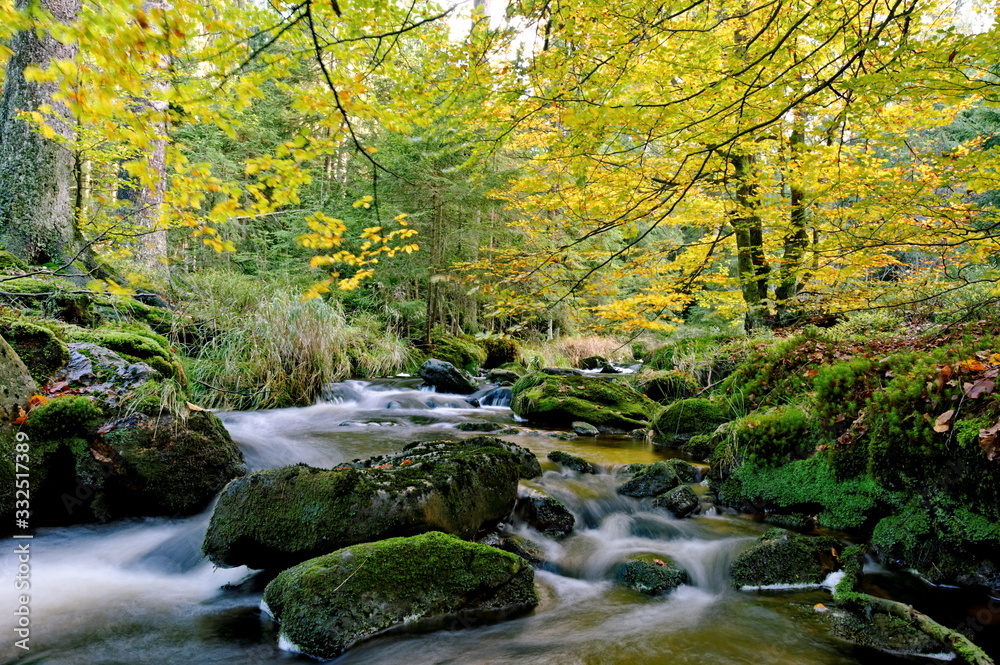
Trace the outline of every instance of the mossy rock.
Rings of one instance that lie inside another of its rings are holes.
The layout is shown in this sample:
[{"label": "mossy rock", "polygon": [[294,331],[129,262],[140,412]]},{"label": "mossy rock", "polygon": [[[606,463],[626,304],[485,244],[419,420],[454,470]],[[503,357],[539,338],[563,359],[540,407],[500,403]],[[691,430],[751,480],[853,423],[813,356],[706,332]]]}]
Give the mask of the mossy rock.
[{"label": "mossy rock", "polygon": [[537,490],[529,489],[522,491],[518,498],[515,514],[528,524],[540,532],[551,536],[565,536],[572,532],[575,522],[575,517],[562,502]]},{"label": "mossy rock", "polygon": [[625,386],[614,381],[593,377],[571,376],[557,376],[541,373],[533,373],[521,379],[513,385],[511,408],[519,416],[535,424],[557,427],[569,427],[573,421],[585,421],[604,431],[622,430],[627,431],[645,426],[655,403]]},{"label": "mossy rock", "polygon": [[596,474],[598,471],[595,465],[579,457],[557,450],[548,453],[547,458],[551,461],[582,474]]},{"label": "mossy rock", "polygon": [[43,315],[76,324],[95,324],[95,318],[91,310],[93,296],[88,293],[78,293],[79,287],[72,282],[54,277],[23,277],[2,282],[2,290],[16,295],[3,296],[3,298],[21,307],[29,307],[39,310]]},{"label": "mossy rock", "polygon": [[662,371],[647,372],[638,378],[638,387],[641,392],[651,399],[662,404],[667,404],[682,399],[693,398],[701,391],[696,378],[688,373],[675,370],[667,371]]},{"label": "mossy rock", "polygon": [[724,405],[704,398],[694,398],[677,401],[655,413],[651,425],[658,439],[667,443],[682,444],[693,436],[710,434],[720,425],[732,419]]},{"label": "mossy rock", "polygon": [[48,328],[19,317],[6,316],[0,319],[0,334],[11,346],[39,385],[44,384],[52,375],[69,360],[69,351],[66,345]]},{"label": "mossy rock", "polygon": [[518,366],[521,359],[521,354],[519,346],[515,340],[508,338],[487,338],[479,342],[480,346],[486,351],[486,357],[482,364],[482,368],[487,369],[506,368],[512,365]]},{"label": "mossy rock", "polygon": [[753,588],[777,586],[818,585],[831,573],[839,568],[837,557],[841,547],[837,540],[829,537],[810,537],[780,529],[771,529],[760,537],[755,543],[741,553],[734,561],[731,568],[731,578],[734,585],[741,588]]},{"label": "mossy rock", "polygon": [[93,400],[83,396],[67,396],[53,399],[31,411],[25,426],[32,445],[32,485],[40,499],[32,504],[39,521],[62,524],[117,519],[122,517],[191,514],[202,510],[226,483],[243,471],[242,454],[218,419],[208,412],[193,412],[185,422],[168,415],[151,418],[137,413],[101,426],[105,419]]},{"label": "mossy rock", "polygon": [[[519,463],[519,473],[521,479],[533,479],[542,475],[541,466],[535,454],[528,449],[517,444],[490,436],[479,436],[446,443],[472,448],[491,447],[499,447],[517,456]],[[431,443],[421,442],[416,442],[405,445],[401,454],[417,449],[427,451]],[[380,457],[371,459],[383,459]]]},{"label": "mossy rock", "polygon": [[669,557],[653,555],[638,555],[633,558],[619,565],[614,574],[615,581],[622,585],[644,594],[651,595],[666,595],[688,581],[687,573],[676,565]]},{"label": "mossy rock", "polygon": [[[10,252],[4,250],[0,250],[0,273],[10,274],[28,270],[27,264],[18,257]],[[5,287],[4,290],[10,290]]]},{"label": "mossy rock", "polygon": [[192,411],[183,422],[171,415],[148,416],[144,414],[135,414],[111,422],[103,429],[111,429],[102,437],[114,452],[113,458],[117,477],[115,483],[109,487],[109,499],[118,515],[186,515],[202,510],[229,481],[245,472],[243,454],[215,414],[203,411]]},{"label": "mossy rock", "polygon": [[232,481],[222,492],[206,532],[203,549],[211,561],[220,566],[246,565],[252,568],[282,568],[340,547],[402,535],[438,530],[471,538],[484,523],[504,518],[514,505],[522,462],[521,456],[505,448],[499,440],[481,436],[480,443],[445,441],[413,444],[401,453],[371,458],[328,470],[299,465],[258,472]]},{"label": "mossy rock", "polygon": [[859,611],[839,610],[830,614],[829,622],[835,635],[849,642],[867,648],[885,652],[896,656],[900,654],[917,655],[941,655],[943,648],[941,642],[924,633],[902,618],[882,612],[863,613]]},{"label": "mossy rock", "polygon": [[699,511],[700,507],[700,501],[695,493],[689,485],[680,485],[655,498],[653,502],[653,508],[664,508],[673,514],[676,518],[684,518]]},{"label": "mossy rock", "polygon": [[526,612],[538,604],[533,569],[522,558],[489,546],[467,542],[443,533],[431,533],[352,546],[304,562],[278,575],[265,589],[264,602],[281,627],[281,635],[307,655],[325,659],[336,657],[357,643],[405,623],[412,630],[419,619],[427,628],[465,625],[497,620]]},{"label": "mossy rock", "polygon": [[86,394],[95,399],[97,404],[109,417],[118,415],[122,407],[129,406],[130,410],[152,414],[161,412],[162,400],[172,393],[175,401],[183,402],[186,398],[180,386],[168,380],[163,380],[161,374],[142,361],[133,362],[106,348],[88,343],[70,343],[68,347],[70,352],[69,361],[52,376],[52,383],[79,394]]},{"label": "mossy rock", "polygon": [[460,369],[473,374],[477,373],[487,360],[487,352],[478,344],[474,340],[450,336],[436,337],[432,342],[432,353],[433,357],[447,362]]},{"label": "mossy rock", "polygon": [[11,423],[19,417],[22,409],[27,410],[30,398],[37,393],[38,387],[28,369],[14,350],[0,334],[0,431],[4,430]]},{"label": "mossy rock", "polygon": [[165,377],[185,381],[183,369],[168,347],[164,338],[150,331],[111,329],[104,328],[94,329],[78,329],[70,330],[67,337],[71,342],[92,344],[109,349],[129,359],[143,361]]},{"label": "mossy rock", "polygon": [[682,459],[672,458],[662,462],[672,469],[683,483],[695,483],[700,480],[698,468]]},{"label": "mossy rock", "polygon": [[681,482],[674,470],[664,462],[657,462],[634,469],[634,475],[632,479],[617,488],[617,493],[636,498],[657,496],[678,486]]},{"label": "mossy rock", "polygon": [[680,449],[684,452],[699,460],[706,460],[710,458],[714,452],[715,446],[710,435],[699,434],[691,437],[680,445]]}]

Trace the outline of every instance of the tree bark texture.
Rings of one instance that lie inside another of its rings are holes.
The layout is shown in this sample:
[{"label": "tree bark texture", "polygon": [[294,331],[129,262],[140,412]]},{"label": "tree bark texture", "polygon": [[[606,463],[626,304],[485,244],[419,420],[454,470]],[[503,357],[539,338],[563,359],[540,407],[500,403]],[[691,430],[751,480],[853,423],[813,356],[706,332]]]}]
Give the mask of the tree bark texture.
[{"label": "tree bark texture", "polygon": [[[25,69],[31,67],[48,68],[54,59],[72,59],[78,50],[74,44],[61,44],[48,34],[40,36],[32,29],[16,34],[11,43],[13,54],[8,64],[0,110],[0,242],[9,251],[31,264],[66,263],[81,250],[83,242],[75,223],[74,205],[75,157],[71,149],[32,130],[28,123],[18,118],[18,113],[36,111],[44,104],[50,104],[54,112],[48,121],[57,134],[68,141],[74,138],[74,125],[65,106],[51,100],[58,87],[56,83],[36,83],[25,80]],[[81,0],[41,0],[39,4],[61,22],[69,23],[75,20],[81,8]],[[18,0],[17,8],[29,5],[29,0]]]}]

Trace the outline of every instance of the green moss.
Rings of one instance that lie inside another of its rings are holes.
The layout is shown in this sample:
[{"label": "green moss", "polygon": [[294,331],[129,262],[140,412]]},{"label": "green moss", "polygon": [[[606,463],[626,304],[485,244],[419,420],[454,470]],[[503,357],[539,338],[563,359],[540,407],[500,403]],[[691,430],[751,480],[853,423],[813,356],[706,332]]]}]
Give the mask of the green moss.
[{"label": "green moss", "polygon": [[177,379],[183,383],[187,382],[182,366],[172,353],[164,338],[138,325],[133,325],[124,330],[107,328],[91,329],[76,328],[68,333],[69,341],[90,343],[107,348],[133,361],[138,360],[146,363],[166,377]]},{"label": "green moss", "polygon": [[730,570],[733,584],[738,587],[757,587],[775,585],[820,584],[827,575],[838,567],[835,553],[841,548],[837,540],[829,537],[810,537],[779,529],[771,529],[735,559]]},{"label": "green moss", "polygon": [[450,336],[441,336],[435,338],[432,343],[432,356],[450,363],[456,367],[474,374],[483,366],[487,359],[487,352],[478,344],[474,340]]},{"label": "green moss", "polygon": [[35,380],[40,385],[44,384],[51,375],[69,360],[69,351],[65,344],[49,329],[26,319],[14,317],[0,318],[0,334],[17,353]]},{"label": "green moss", "polygon": [[803,459],[812,454],[816,444],[816,438],[813,432],[815,422],[798,407],[793,405],[783,405],[764,412],[755,412],[736,422],[731,433],[730,442],[736,449],[733,454],[746,456],[761,464],[780,464],[797,459]]},{"label": "green moss", "polygon": [[698,470],[691,464],[681,459],[673,458],[661,462],[673,471],[683,483],[693,483],[698,482]]},{"label": "green moss", "polygon": [[570,426],[573,421],[585,421],[601,429],[621,429],[628,430],[645,427],[650,412],[655,405],[651,400],[614,381],[594,377],[572,376],[554,376],[541,373],[533,373],[517,381],[512,388],[512,410],[518,415],[532,422],[544,425],[560,427]]},{"label": "green moss", "polygon": [[442,533],[433,532],[408,538],[394,538],[347,548],[302,563],[281,573],[265,589],[264,600],[281,625],[283,634],[310,655],[323,658],[335,657],[358,642],[396,625],[420,618],[479,611],[506,615],[526,611],[538,603],[531,567],[520,557],[489,546],[466,542]]},{"label": "green moss", "polygon": [[25,271],[29,268],[22,260],[13,254],[7,251],[0,251],[0,272],[7,273],[12,273],[20,271]]},{"label": "green moss", "polygon": [[521,455],[488,436],[471,441],[417,443],[400,453],[372,458],[329,470],[300,465],[255,473],[231,482],[220,497],[205,537],[204,551],[218,565],[246,565],[259,568],[290,565],[337,547],[394,536],[438,530],[471,538],[484,522],[502,518],[513,506],[522,465]]},{"label": "green moss", "polygon": [[615,572],[615,580],[619,583],[641,593],[649,595],[659,595],[669,593],[688,581],[687,573],[678,567],[667,557],[645,557],[641,557],[622,563]]},{"label": "green moss", "polygon": [[480,346],[486,351],[486,357],[482,365],[483,369],[490,369],[503,367],[509,365],[520,366],[519,362],[521,358],[520,348],[515,340],[508,338],[487,338],[480,341]]},{"label": "green moss", "polygon": [[593,474],[597,472],[595,465],[579,457],[560,451],[552,451],[546,456],[549,460],[582,474]]},{"label": "green moss", "polygon": [[883,506],[898,501],[898,497],[882,488],[870,476],[841,480],[837,478],[830,462],[830,454],[821,454],[808,459],[798,460],[779,467],[747,463],[738,466],[719,488],[719,498],[722,504],[752,509],[754,513],[772,510],[817,514],[820,526],[836,529],[859,528],[879,513]]},{"label": "green moss", "polygon": [[685,372],[674,370],[672,371],[659,371],[644,373],[638,378],[638,390],[653,400],[665,404],[681,399],[694,398],[700,390],[697,380],[691,375]]},{"label": "green moss", "polygon": [[637,468],[633,467],[634,475],[632,479],[617,488],[618,493],[626,496],[637,497],[650,497],[659,495],[678,486],[681,482],[673,468],[664,462],[658,462]]},{"label": "green moss", "polygon": [[79,288],[74,284],[66,280],[54,278],[24,277],[3,282],[3,290],[9,292],[33,294],[41,294],[56,293],[62,291],[71,291]]},{"label": "green moss", "polygon": [[694,398],[677,401],[657,412],[652,421],[652,428],[659,439],[669,443],[682,443],[691,437],[700,434],[705,435],[710,434],[721,424],[727,422],[731,419],[727,408],[720,403],[703,398]]},{"label": "green moss", "polygon": [[680,446],[681,450],[700,460],[705,460],[711,457],[715,447],[712,442],[712,437],[708,435],[694,435]]}]

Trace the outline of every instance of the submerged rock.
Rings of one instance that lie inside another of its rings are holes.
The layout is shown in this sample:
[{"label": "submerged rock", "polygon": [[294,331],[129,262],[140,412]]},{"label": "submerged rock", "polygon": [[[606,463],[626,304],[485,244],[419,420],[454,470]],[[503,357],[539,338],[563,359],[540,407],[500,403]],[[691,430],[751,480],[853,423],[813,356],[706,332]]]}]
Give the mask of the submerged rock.
[{"label": "submerged rock", "polygon": [[865,616],[858,612],[838,610],[828,618],[834,633],[839,637],[860,646],[897,655],[901,654],[918,655],[940,654],[943,650],[942,643],[914,627],[911,623],[899,617],[879,612],[872,613],[871,616]]},{"label": "submerged rock", "polygon": [[514,386],[511,407],[517,415],[537,424],[556,427],[568,427],[575,421],[586,421],[602,431],[615,430],[629,430],[644,426],[654,403],[630,388],[615,382],[593,377],[571,376],[553,376],[540,373],[533,373],[519,380]]},{"label": "submerged rock", "polygon": [[551,367],[546,367],[539,370],[542,373],[553,376],[584,376],[584,372],[578,369]]},{"label": "submerged rock", "polygon": [[731,578],[736,587],[755,587],[797,585],[816,585],[821,583],[827,575],[840,567],[837,558],[840,546],[836,539],[828,537],[811,537],[776,528],[768,531],[736,558],[731,567]]},{"label": "submerged rock", "polygon": [[687,573],[675,565],[669,557],[655,557],[651,555],[642,555],[623,563],[615,570],[615,580],[620,584],[639,592],[650,595],[656,595],[667,594],[688,581]]},{"label": "submerged rock", "polygon": [[432,358],[419,367],[418,373],[427,385],[434,387],[436,391],[443,393],[462,394],[470,394],[479,390],[472,376],[466,372],[445,361]]},{"label": "submerged rock", "polygon": [[575,522],[575,518],[562,502],[533,489],[528,489],[519,494],[517,503],[516,514],[538,531],[549,535],[564,536],[572,532]]},{"label": "submerged rock", "polygon": [[300,465],[259,472],[234,480],[222,491],[205,536],[203,551],[216,565],[261,568],[285,567],[344,546],[436,530],[471,538],[484,523],[504,518],[515,504],[518,478],[528,460],[501,441],[487,436],[464,441],[446,441],[411,444],[401,453],[373,458],[329,470]]},{"label": "submerged rock", "polygon": [[657,496],[679,485],[680,480],[675,472],[665,462],[658,462],[638,468],[632,479],[617,488],[619,494],[636,498]]},{"label": "submerged rock", "polygon": [[591,463],[579,457],[560,451],[552,451],[546,456],[549,460],[583,474],[597,474],[597,467]]},{"label": "submerged rock", "polygon": [[490,433],[504,431],[511,428],[503,424],[489,421],[473,421],[460,423],[456,427],[459,431],[470,432],[477,432]]},{"label": "submerged rock", "polygon": [[428,627],[458,627],[502,619],[525,612],[538,604],[533,570],[524,559],[492,547],[466,542],[443,533],[433,532],[406,538],[396,538],[349,547],[304,562],[278,575],[265,589],[264,600],[270,613],[280,622],[282,636],[306,654],[319,658],[333,658],[359,642],[405,623],[409,630],[420,620]]},{"label": "submerged rock", "polygon": [[700,502],[697,496],[690,486],[686,485],[681,485],[654,499],[653,507],[665,508],[678,518],[683,518],[699,511],[700,507]]}]

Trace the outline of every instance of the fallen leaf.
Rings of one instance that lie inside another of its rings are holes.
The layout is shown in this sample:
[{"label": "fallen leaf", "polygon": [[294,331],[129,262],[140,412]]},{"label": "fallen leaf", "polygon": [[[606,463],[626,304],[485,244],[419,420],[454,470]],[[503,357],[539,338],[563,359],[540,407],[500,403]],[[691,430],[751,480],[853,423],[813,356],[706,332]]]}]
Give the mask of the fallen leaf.
[{"label": "fallen leaf", "polygon": [[197,411],[206,412],[209,410],[194,404],[190,402],[186,402],[186,407],[192,411]]},{"label": "fallen leaf", "polygon": [[826,612],[829,610],[828,609],[825,605],[821,603],[816,603],[818,604],[814,605],[814,609],[820,612]]},{"label": "fallen leaf", "polygon": [[109,423],[102,426],[97,430],[97,434],[102,435],[107,434],[112,431],[115,427],[114,423]]},{"label": "fallen leaf", "polygon": [[951,427],[951,422],[955,414],[955,410],[951,409],[938,416],[933,427],[934,431],[940,433],[947,432]]},{"label": "fallen leaf", "polygon": [[965,394],[967,398],[975,399],[985,394],[988,395],[993,393],[995,386],[994,380],[988,378],[984,378],[977,381],[967,390]]},{"label": "fallen leaf", "polygon": [[38,406],[43,405],[49,401],[48,397],[41,395],[34,395],[29,398],[29,404],[32,409]]},{"label": "fallen leaf", "polygon": [[654,558],[653,561],[656,565],[661,566],[666,566],[665,562],[657,558]]},{"label": "fallen leaf", "polygon": [[27,414],[22,407],[18,406],[19,412],[19,416],[12,421],[12,424],[17,425],[24,425],[27,419]]},{"label": "fallen leaf", "polygon": [[1000,460],[1000,420],[991,428],[980,430],[980,444],[986,456],[988,461],[996,461]]}]

